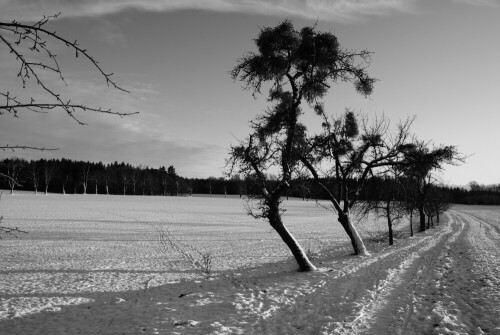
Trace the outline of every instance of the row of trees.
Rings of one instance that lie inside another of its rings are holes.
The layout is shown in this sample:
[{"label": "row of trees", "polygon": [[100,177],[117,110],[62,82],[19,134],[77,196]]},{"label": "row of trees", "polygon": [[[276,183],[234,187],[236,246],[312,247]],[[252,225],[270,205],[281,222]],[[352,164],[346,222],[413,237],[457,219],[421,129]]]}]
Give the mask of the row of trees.
[{"label": "row of trees", "polygon": [[[388,120],[381,118],[371,122],[348,109],[341,116],[331,116],[326,113],[322,101],[332,84],[340,81],[353,82],[356,91],[364,96],[371,94],[376,80],[368,75],[366,68],[372,54],[367,51],[353,51],[342,49],[336,37],[331,33],[317,32],[314,26],[296,30],[288,19],[275,27],[262,29],[255,42],[258,51],[249,53],[240,59],[231,73],[233,79],[241,81],[254,95],[260,94],[264,84],[268,86],[267,100],[273,105],[252,121],[252,132],[247,138],[231,148],[228,164],[232,173],[253,177],[260,190],[254,197],[257,205],[248,213],[256,218],[267,220],[289,248],[302,271],[308,271],[316,269],[300,245],[282,221],[282,200],[289,190],[293,180],[305,175],[323,190],[336,212],[336,218],[349,236],[355,255],[369,255],[360,235],[351,220],[351,213],[355,205],[359,203],[361,191],[369,176],[392,178],[398,186],[401,180],[411,181],[413,193],[412,203],[420,215],[420,230],[426,230],[426,200],[429,196],[432,182],[432,172],[446,163],[454,164],[462,159],[454,146],[435,146],[418,140],[410,134],[411,119],[401,122],[394,131],[390,129]],[[303,104],[316,113],[323,129],[319,134],[309,134],[305,124],[301,122]],[[332,190],[323,181],[335,178],[336,187]],[[271,180],[267,177],[271,174],[277,176]],[[384,192],[384,204],[389,196]]]},{"label": "row of trees", "polygon": [[8,187],[13,194],[15,189],[26,190],[33,190],[36,194],[41,190],[46,193],[80,193],[85,194],[89,193],[135,195],[175,195],[191,193],[190,186],[186,183],[185,179],[178,176],[173,166],[163,167],[156,169],[142,166],[134,167],[129,164],[116,162],[105,165],[101,162],[96,163],[64,159],[58,160],[37,160],[27,161],[17,158],[10,158],[0,161],[0,172],[3,177],[3,187]]},{"label": "row of trees", "polygon": [[[143,195],[154,195],[173,196],[197,194],[218,195],[236,194],[241,196],[254,192],[253,179],[244,180],[235,175],[232,179],[211,177],[203,179],[197,178],[187,178],[178,175],[174,166],[155,168],[144,166],[133,166],[125,162],[108,164],[62,159],[44,159],[28,161],[14,157],[0,160],[0,188],[9,189],[11,194],[18,190],[49,193],[76,194],[85,194],[89,193],[102,194]],[[297,192],[292,192],[289,196],[311,196],[314,191],[310,190],[306,193],[297,189]],[[301,180],[296,182],[304,186],[307,181]]]},{"label": "row of trees", "polygon": [[[16,157],[0,160],[0,189],[9,189],[11,194],[17,190],[47,193],[78,194],[96,193],[100,194],[137,195],[165,195],[173,196],[197,194],[251,196],[259,193],[255,175],[243,176],[235,175],[230,178],[217,177],[201,178],[187,178],[178,175],[174,166],[155,168],[150,168],[146,166],[133,166],[125,162],[108,164],[62,159],[44,159],[27,161]],[[330,190],[338,189],[339,185],[335,178],[323,179],[318,182],[304,174],[300,174],[297,179],[292,179],[286,197],[324,200],[329,198]],[[406,193],[399,191],[400,186],[394,191],[389,191],[396,187],[394,179],[387,176],[380,177],[370,176],[360,190],[359,199],[364,202],[380,199],[390,193],[399,201],[403,201],[407,198]],[[431,185],[452,200],[457,192],[472,193],[464,189],[451,189],[440,186]],[[358,181],[348,177],[344,182],[350,188],[355,188]],[[277,179],[273,174],[266,177],[271,181]],[[410,187],[405,185],[406,190]]]},{"label": "row of trees", "polygon": [[451,202],[456,204],[479,205],[500,205],[500,185],[478,185],[478,187],[471,187],[475,185],[469,185],[468,189],[461,187],[454,187],[447,190],[450,194]]}]

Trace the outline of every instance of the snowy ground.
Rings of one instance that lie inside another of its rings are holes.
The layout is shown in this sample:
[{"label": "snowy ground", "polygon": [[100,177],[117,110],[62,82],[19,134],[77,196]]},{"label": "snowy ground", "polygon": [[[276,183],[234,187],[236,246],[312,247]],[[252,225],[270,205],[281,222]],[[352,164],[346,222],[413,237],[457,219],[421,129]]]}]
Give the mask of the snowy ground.
[{"label": "snowy ground", "polygon": [[[312,202],[288,201],[284,220],[305,248],[309,249],[319,270],[312,273],[299,273],[285,248],[268,226],[246,216],[240,199],[84,196],[4,195],[0,203],[0,212],[8,226],[17,226],[31,232],[16,239],[3,239],[0,245],[0,334],[500,334],[500,207],[456,207],[444,217],[440,227],[411,238],[399,238],[391,248],[382,243],[368,243],[371,257],[352,257],[344,234],[329,212]],[[208,279],[200,270],[201,255],[208,252],[213,262],[212,276]],[[380,229],[379,224],[362,223],[360,229],[366,237]],[[405,224],[398,229],[408,230]]]}]

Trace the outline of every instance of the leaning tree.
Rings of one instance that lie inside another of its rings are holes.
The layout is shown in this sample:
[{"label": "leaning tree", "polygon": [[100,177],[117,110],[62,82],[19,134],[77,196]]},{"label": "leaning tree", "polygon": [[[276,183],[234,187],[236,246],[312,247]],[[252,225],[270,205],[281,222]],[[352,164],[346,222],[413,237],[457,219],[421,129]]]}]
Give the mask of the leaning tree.
[{"label": "leaning tree", "polygon": [[[252,132],[247,139],[231,147],[228,163],[231,172],[253,177],[259,190],[256,195],[257,211],[251,211],[255,217],[266,219],[288,246],[302,271],[309,271],[315,268],[311,263],[300,245],[283,223],[282,218],[282,199],[287,193],[298,166],[297,141],[305,135],[306,127],[298,121],[302,113],[301,107],[304,102],[310,106],[319,105],[333,83],[341,81],[354,82],[356,90],[363,95],[371,94],[375,80],[367,75],[366,69],[371,53],[367,51],[356,52],[342,49],[335,35],[329,32],[318,32],[315,26],[296,30],[288,19],[273,27],[262,28],[255,42],[257,51],[246,54],[231,71],[231,77],[242,82],[255,95],[260,94],[264,84],[268,85],[269,91],[267,97],[272,106],[263,114],[258,116],[252,123]],[[272,174],[276,178],[268,178]]]},{"label": "leaning tree", "polygon": [[[59,109],[65,112],[80,125],[86,124],[77,116],[77,112],[94,112],[118,115],[122,117],[133,113],[127,113],[79,103],[72,102],[71,98],[62,95],[57,89],[50,85],[49,77],[55,75],[65,86],[67,84],[54,49],[66,47],[73,51],[76,58],[86,59],[90,64],[104,79],[107,85],[120,91],[127,92],[112,79],[112,73],[106,73],[95,58],[75,40],[71,40],[61,34],[51,30],[47,27],[48,21],[58,18],[59,14],[47,17],[43,17],[40,21],[24,23],[14,20],[10,22],[0,21],[0,48],[6,50],[18,66],[16,74],[19,79],[23,89],[33,86],[41,90],[34,96],[26,97],[18,92],[12,92],[7,88],[0,88],[0,115],[10,115],[18,118],[22,111],[27,111],[37,113],[45,113]],[[18,149],[53,150],[41,147],[36,144],[7,144],[0,144],[0,149],[4,151],[14,151]],[[0,226],[0,232],[12,231]],[[12,182],[12,178],[7,178]]]},{"label": "leaning tree", "polygon": [[[369,255],[361,236],[352,222],[351,214],[354,207],[359,201],[361,192],[368,177],[381,170],[401,163],[403,159],[402,153],[409,136],[409,129],[414,119],[409,119],[398,124],[395,131],[391,131],[389,121],[383,117],[377,118],[370,124],[366,118],[362,118],[349,109],[337,117],[328,117],[322,108],[316,108],[317,113],[323,118],[323,133],[303,140],[300,152],[300,159],[302,163],[309,171],[316,184],[323,190],[334,209],[338,221],[342,226],[349,237],[355,255]],[[328,187],[326,181],[333,180],[336,185],[332,188]]]}]

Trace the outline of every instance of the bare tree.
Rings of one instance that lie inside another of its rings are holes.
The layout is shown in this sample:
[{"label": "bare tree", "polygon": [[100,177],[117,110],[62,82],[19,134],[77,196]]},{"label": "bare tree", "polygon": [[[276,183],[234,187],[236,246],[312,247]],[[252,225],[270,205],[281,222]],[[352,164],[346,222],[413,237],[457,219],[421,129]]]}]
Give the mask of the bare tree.
[{"label": "bare tree", "polygon": [[129,172],[127,168],[125,166],[120,169],[120,174],[122,182],[123,191],[123,195],[125,196],[127,191],[127,187],[129,183]]},{"label": "bare tree", "polygon": [[98,192],[98,187],[100,176],[101,175],[100,171],[94,171],[90,179],[90,180],[94,181],[95,185],[95,193],[97,196]]},{"label": "bare tree", "polygon": [[87,194],[87,189],[88,183],[91,178],[90,167],[90,163],[87,163],[82,166],[81,177],[83,189],[83,193],[84,195]]},{"label": "bare tree", "polygon": [[[72,41],[53,31],[48,30],[47,25],[51,19],[56,19],[59,14],[53,16],[45,17],[35,23],[22,23],[17,21],[7,22],[0,21],[0,45],[5,47],[19,65],[17,76],[21,81],[23,89],[33,83],[42,90],[49,101],[37,101],[33,97],[23,100],[14,93],[7,91],[0,92],[0,98],[3,98],[3,103],[0,102],[0,115],[6,112],[16,117],[23,110],[39,113],[45,113],[55,109],[62,109],[79,124],[85,124],[75,115],[79,111],[90,111],[125,116],[133,113],[116,112],[106,109],[74,103],[57,92],[44,81],[44,77],[47,73],[56,74],[65,85],[66,81],[60,68],[57,56],[50,46],[54,43],[73,50],[76,57],[85,58],[103,77],[107,85],[124,92],[128,92],[117,84],[112,78],[112,73],[106,73],[95,59],[89,54],[87,50],[82,48],[76,40]],[[14,146],[4,145],[0,148],[17,149],[26,149],[30,148],[39,149],[43,148],[24,146]]]},{"label": "bare tree", "polygon": [[130,168],[130,183],[132,184],[133,194],[134,195],[136,195],[136,187],[138,180],[138,172],[136,169],[132,168],[131,170]]},{"label": "bare tree", "polygon": [[10,190],[10,194],[14,194],[14,190],[16,186],[21,186],[20,181],[21,183],[21,172],[25,164],[24,160],[17,158],[6,159],[6,160],[2,161],[3,172],[0,172],[0,177],[6,180],[9,186]]},{"label": "bare tree", "polygon": [[45,194],[47,195],[50,182],[52,180],[54,173],[54,171],[55,167],[49,161],[45,161],[44,164],[44,169],[43,174],[44,178]]},{"label": "bare tree", "polygon": [[[317,109],[318,114],[323,117],[323,133],[304,141],[301,156],[301,161],[310,172],[317,185],[324,190],[336,213],[338,222],[342,225],[350,239],[355,254],[365,255],[369,254],[360,235],[351,220],[351,212],[358,200],[367,177],[379,169],[385,169],[402,161],[402,150],[409,136],[409,129],[414,119],[408,119],[404,122],[399,124],[395,132],[391,134],[388,120],[384,118],[375,119],[370,125],[366,119],[362,119],[348,108],[342,116],[329,118],[322,109]],[[336,187],[332,190],[327,186],[324,180],[335,180]],[[321,170],[326,171],[320,175]]]},{"label": "bare tree", "polygon": [[406,203],[403,201],[404,197],[404,188],[398,177],[397,171],[392,167],[383,172],[382,178],[373,178],[370,184],[372,191],[370,194],[370,199],[364,200],[361,207],[363,215],[367,215],[370,213],[374,213],[379,217],[385,219],[387,223],[389,241],[389,245],[394,245],[394,226],[407,216],[407,212]]},{"label": "bare tree", "polygon": [[104,168],[103,177],[105,184],[106,194],[109,195],[109,186],[111,177],[110,174],[110,168],[109,166],[105,166]]},{"label": "bare tree", "polygon": [[[229,161],[230,172],[247,176],[254,175],[259,193],[252,197],[257,203],[258,211],[250,212],[254,217],[267,220],[289,248],[302,271],[308,271],[316,269],[300,245],[283,223],[282,218],[282,197],[286,196],[298,164],[296,145],[297,139],[303,137],[306,129],[299,121],[302,103],[320,105],[319,100],[325,96],[331,84],[339,81],[354,82],[357,92],[367,95],[372,91],[374,79],[369,77],[365,70],[370,55],[369,51],[353,52],[341,49],[337,38],[331,33],[316,32],[316,27],[305,27],[297,32],[289,20],[285,20],[277,26],[262,28],[255,42],[258,51],[250,53],[241,58],[231,72],[232,79],[242,81],[247,89],[251,90],[254,96],[260,93],[263,84],[270,83],[268,99],[274,105],[252,123],[253,132],[246,140],[231,148]],[[267,177],[275,171],[279,171],[274,181]]]},{"label": "bare tree", "polygon": [[35,193],[36,194],[38,194],[38,190],[40,183],[41,176],[40,175],[40,170],[39,165],[37,161],[31,161],[30,164],[30,168],[31,180],[32,180]]},{"label": "bare tree", "polygon": [[420,219],[420,231],[426,231],[426,220],[425,205],[428,198],[431,186],[435,180],[433,173],[437,170],[441,170],[445,164],[457,165],[461,163],[465,162],[466,157],[459,153],[455,146],[446,146],[442,145],[436,146],[431,143],[416,140],[405,148],[405,162],[403,168],[406,175],[413,180],[415,187],[415,191],[416,195],[415,199],[416,207],[419,213]]},{"label": "bare tree", "polygon": [[406,214],[409,220],[410,236],[412,237],[414,236],[413,221],[413,217],[417,209],[416,206],[416,201],[417,195],[416,186],[411,177],[410,178],[404,173],[400,174],[401,170],[398,173],[398,179],[403,189],[402,200],[403,201]]},{"label": "bare tree", "polygon": [[434,216],[436,219],[436,223],[439,224],[440,220],[440,215],[449,210],[452,206],[450,200],[450,196],[449,192],[445,189],[437,185],[431,184],[430,187],[427,198],[424,205],[424,210],[426,214],[428,219],[427,224],[427,228],[434,226]]}]

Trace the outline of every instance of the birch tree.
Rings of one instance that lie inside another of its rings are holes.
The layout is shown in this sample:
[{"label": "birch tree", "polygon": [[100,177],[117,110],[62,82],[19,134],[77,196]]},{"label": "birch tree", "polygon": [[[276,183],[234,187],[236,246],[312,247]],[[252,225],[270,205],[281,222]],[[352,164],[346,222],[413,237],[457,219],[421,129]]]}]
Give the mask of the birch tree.
[{"label": "birch tree", "polygon": [[49,194],[48,193],[48,191],[49,185],[54,175],[55,166],[49,161],[44,160],[44,166],[43,175],[44,179],[45,195]]},{"label": "birch tree", "polygon": [[83,164],[81,172],[81,178],[83,189],[83,194],[86,195],[87,193],[87,189],[89,181],[91,178],[90,167],[90,163],[88,162],[85,164]]},{"label": "birch tree", "polygon": [[10,190],[10,194],[14,194],[15,186],[21,186],[21,173],[23,168],[27,163],[23,160],[18,158],[10,158],[12,159],[7,159],[2,162],[3,171],[0,172],[0,176],[7,181]]},{"label": "birch tree", "polygon": [[39,163],[36,161],[31,161],[30,164],[30,170],[31,178],[33,185],[35,193],[36,194],[38,194],[38,190],[40,183],[41,175],[40,177],[40,172]]}]

